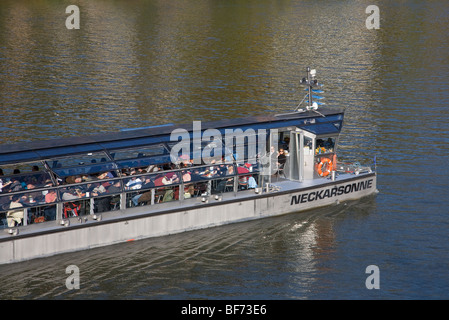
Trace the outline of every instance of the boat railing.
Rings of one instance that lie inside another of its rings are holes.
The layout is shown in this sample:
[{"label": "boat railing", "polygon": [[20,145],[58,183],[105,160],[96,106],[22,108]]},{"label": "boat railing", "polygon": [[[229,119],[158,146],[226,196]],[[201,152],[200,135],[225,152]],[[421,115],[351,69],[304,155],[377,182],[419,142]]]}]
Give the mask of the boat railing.
[{"label": "boat railing", "polygon": [[[0,193],[0,227],[8,228],[7,221],[8,212],[12,211],[11,204],[14,199],[22,206],[13,210],[23,210],[23,220],[20,225],[24,226],[38,222],[51,221],[72,217],[130,208],[141,205],[156,204],[174,200],[183,200],[187,198],[199,197],[205,194],[211,195],[250,189],[260,185],[259,163],[237,163],[233,162],[180,168],[150,172],[136,171],[131,175],[121,174],[117,177],[98,179],[73,183],[65,183],[65,180],[57,178],[57,184],[52,183],[43,187]],[[51,197],[46,195],[52,193]],[[139,197],[143,201],[138,201]]]},{"label": "boat railing", "polygon": [[358,162],[341,162],[339,161],[336,166],[336,171],[339,173],[348,173],[357,175],[361,173],[370,173],[372,172],[372,168],[368,166],[364,166],[362,165]]}]

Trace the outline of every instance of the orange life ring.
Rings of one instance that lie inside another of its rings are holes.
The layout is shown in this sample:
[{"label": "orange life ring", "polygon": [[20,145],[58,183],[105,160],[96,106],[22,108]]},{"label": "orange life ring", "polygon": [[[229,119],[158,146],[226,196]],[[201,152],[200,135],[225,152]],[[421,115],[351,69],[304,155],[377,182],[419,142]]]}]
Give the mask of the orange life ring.
[{"label": "orange life ring", "polygon": [[[317,171],[320,176],[324,176],[325,177],[329,175],[333,168],[333,165],[331,160],[327,158],[322,158],[322,159],[318,166]],[[323,172],[323,166],[326,162],[327,165],[326,168]]]}]

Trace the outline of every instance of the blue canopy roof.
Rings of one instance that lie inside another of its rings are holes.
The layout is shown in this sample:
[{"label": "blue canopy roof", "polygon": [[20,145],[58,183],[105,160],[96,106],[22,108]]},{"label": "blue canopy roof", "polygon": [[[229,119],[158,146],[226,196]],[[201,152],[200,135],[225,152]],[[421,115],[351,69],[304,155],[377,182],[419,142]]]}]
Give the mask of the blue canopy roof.
[{"label": "blue canopy roof", "polygon": [[[51,160],[60,157],[92,152],[105,151],[111,152],[115,150],[162,143],[166,145],[170,140],[170,135],[174,129],[183,128],[192,134],[193,124],[181,125],[170,124],[155,127],[151,127],[97,135],[39,141],[15,144],[8,144],[0,146],[0,165],[30,162],[34,161]],[[299,127],[318,135],[329,134],[337,134],[341,131],[344,111],[340,109],[320,108],[320,114],[312,111],[302,112],[294,112],[289,114],[258,116],[201,123],[201,130],[218,129],[223,135],[226,129],[234,129],[238,128],[244,131],[250,128],[254,130],[265,129],[272,129],[293,126]]]}]

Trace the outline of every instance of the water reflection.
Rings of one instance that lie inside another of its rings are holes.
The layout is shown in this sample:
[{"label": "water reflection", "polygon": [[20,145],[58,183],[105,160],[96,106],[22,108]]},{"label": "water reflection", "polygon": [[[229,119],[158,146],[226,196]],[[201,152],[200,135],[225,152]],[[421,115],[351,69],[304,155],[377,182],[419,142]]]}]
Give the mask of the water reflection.
[{"label": "water reflection", "polygon": [[[343,77],[361,71],[372,63],[370,57],[375,54],[372,38],[359,25],[364,23],[364,16],[352,14],[349,4],[341,9],[342,15],[336,15],[330,11],[323,12],[314,6],[292,2],[250,1],[245,3],[205,1],[198,2],[192,7],[188,1],[163,2],[155,1],[135,1],[132,6],[124,2],[80,2],[81,30],[67,30],[55,17],[65,18],[63,4],[47,2],[43,5],[28,6],[24,1],[7,1],[3,6],[0,22],[8,31],[2,41],[4,49],[0,73],[13,72],[4,85],[15,88],[18,93],[15,99],[10,95],[4,101],[6,115],[5,123],[18,123],[27,127],[26,133],[21,129],[21,140],[94,133],[126,127],[137,127],[170,122],[232,118],[245,115],[292,110],[303,96],[298,90],[298,82],[306,65],[315,65],[329,84],[329,103],[341,104],[339,89]],[[9,124],[3,135],[7,143],[19,140],[15,126]],[[307,22],[317,16],[334,24],[329,35],[329,24]],[[25,106],[28,120],[22,121],[16,106]],[[15,42],[15,34],[24,28],[27,32],[20,32],[25,41]],[[38,33],[43,25],[49,30],[45,33]],[[357,57],[357,61],[350,61],[350,57]]]},{"label": "water reflection", "polygon": [[[14,270],[10,270],[8,265],[0,266],[2,287],[0,298],[32,298],[55,299],[82,298],[130,299],[139,298],[168,299],[173,297],[184,299],[246,298],[305,299],[316,287],[326,286],[318,279],[331,270],[328,262],[336,249],[334,218],[343,219],[344,205],[323,211],[315,211],[214,228],[164,237],[131,242],[108,247],[67,254],[15,264]],[[80,270],[80,290],[68,290],[64,284],[68,274],[64,271],[68,265],[77,265]]]}]

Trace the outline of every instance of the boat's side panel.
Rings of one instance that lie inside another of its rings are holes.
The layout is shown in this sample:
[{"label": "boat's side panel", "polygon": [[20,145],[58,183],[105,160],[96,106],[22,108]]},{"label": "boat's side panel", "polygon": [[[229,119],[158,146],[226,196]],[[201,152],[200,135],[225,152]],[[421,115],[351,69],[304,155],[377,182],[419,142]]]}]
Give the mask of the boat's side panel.
[{"label": "boat's side panel", "polygon": [[206,205],[187,210],[177,211],[165,214],[149,215],[138,218],[107,223],[91,223],[75,228],[31,236],[13,238],[9,241],[0,242],[0,263],[8,263],[52,255],[65,252],[69,252],[103,246],[121,242],[165,235],[237,222],[301,211],[331,204],[335,202],[361,198],[376,191],[376,175],[371,175],[366,177],[341,183],[331,183],[324,186],[288,192],[276,192],[269,196],[238,201],[217,203],[217,205]]},{"label": "boat's side panel", "polygon": [[14,256],[15,258],[14,251],[14,245],[15,241],[11,241],[7,242],[0,242],[0,263],[10,263],[15,261]]},{"label": "boat's side panel", "polygon": [[232,222],[242,221],[254,218],[254,200],[242,202],[236,202],[221,206],[208,206],[191,210],[158,215],[105,224],[92,224],[88,227],[81,228],[29,237],[14,239],[0,243],[0,263],[7,263],[52,255],[66,252],[70,252],[150,237],[162,236],[191,230],[216,226]]},{"label": "boat's side panel", "polygon": [[282,214],[307,210],[330,205],[339,202],[358,199],[373,193],[376,191],[376,175],[373,174],[367,177],[349,181],[344,181],[340,183],[335,183],[316,188],[309,188],[299,191],[290,193],[270,199],[270,205],[274,206],[268,210],[268,215],[275,215],[278,213],[282,213]]}]

